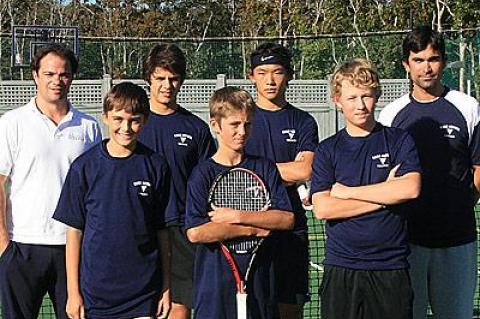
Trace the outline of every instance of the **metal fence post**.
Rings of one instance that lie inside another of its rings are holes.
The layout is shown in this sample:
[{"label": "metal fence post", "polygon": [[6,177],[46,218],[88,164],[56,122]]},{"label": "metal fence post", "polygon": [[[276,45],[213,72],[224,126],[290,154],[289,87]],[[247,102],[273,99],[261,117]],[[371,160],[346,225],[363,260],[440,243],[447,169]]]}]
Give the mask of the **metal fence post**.
[{"label": "metal fence post", "polygon": [[110,75],[111,74],[105,74],[103,75],[102,84],[102,97],[104,97],[108,92],[111,89],[112,85],[112,79]]},{"label": "metal fence post", "polygon": [[226,75],[224,74],[217,74],[216,84],[216,88],[215,89],[217,90],[226,86]]},{"label": "metal fence post", "polygon": [[336,105],[333,103],[331,95],[331,87],[330,80],[332,76],[333,75],[331,75],[327,76],[328,83],[327,81],[326,101],[329,111],[329,116],[330,122],[329,124],[332,129],[332,131],[331,135],[335,134],[341,127],[339,126],[341,126],[339,122],[340,120]]},{"label": "metal fence post", "polygon": [[[110,90],[112,86],[112,79],[110,75],[111,74],[104,74],[102,79],[101,86],[101,94],[102,100]],[[108,137],[108,129],[106,125],[98,117],[98,122],[101,128],[103,138],[104,137]],[[104,102],[100,101],[100,105],[104,104],[102,103]]]}]

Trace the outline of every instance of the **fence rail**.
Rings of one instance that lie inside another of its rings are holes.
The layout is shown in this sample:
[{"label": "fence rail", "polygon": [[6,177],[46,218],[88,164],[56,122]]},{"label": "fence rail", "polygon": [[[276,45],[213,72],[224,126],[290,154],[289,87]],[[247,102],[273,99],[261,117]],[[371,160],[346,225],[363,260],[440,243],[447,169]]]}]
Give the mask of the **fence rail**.
[{"label": "fence rail", "polygon": [[[287,100],[314,116],[319,126],[319,134],[321,139],[332,135],[338,128],[343,126],[341,118],[337,116],[335,107],[330,100],[330,89],[328,80],[291,80],[287,90]],[[248,90],[255,98],[256,94],[254,85],[250,81],[241,79],[227,79],[224,74],[219,74],[216,79],[196,80],[185,80],[178,97],[178,102],[185,107],[205,120],[208,121],[208,101],[215,90],[226,85],[238,86]],[[102,99],[106,92],[114,85],[123,81],[130,81],[141,86],[148,92],[148,85],[142,79],[124,80],[112,80],[109,75],[105,75],[101,80],[74,80],[70,90],[70,99],[77,108],[100,119],[102,108]],[[13,81],[0,81],[0,116],[8,110],[26,104],[35,95],[36,89],[33,81]],[[382,81],[383,93],[378,103],[379,108],[408,92],[409,88],[409,80],[399,79],[387,79]]]}]

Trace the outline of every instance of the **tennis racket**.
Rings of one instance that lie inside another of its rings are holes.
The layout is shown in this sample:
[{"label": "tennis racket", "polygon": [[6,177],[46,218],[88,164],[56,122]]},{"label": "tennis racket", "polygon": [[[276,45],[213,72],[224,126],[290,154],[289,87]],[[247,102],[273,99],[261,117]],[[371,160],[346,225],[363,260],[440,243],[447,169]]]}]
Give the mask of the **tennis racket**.
[{"label": "tennis racket", "polygon": [[[266,210],[270,205],[270,196],[262,180],[253,172],[247,169],[241,168],[233,168],[217,176],[210,189],[208,201],[212,207],[227,207],[232,209],[256,212]],[[226,241],[220,243],[220,247],[230,267],[236,283],[237,319],[247,319],[247,299],[246,286],[252,266],[259,248],[264,239],[255,237],[247,237]],[[234,259],[234,254],[250,254],[251,256],[246,272],[243,277]]]}]

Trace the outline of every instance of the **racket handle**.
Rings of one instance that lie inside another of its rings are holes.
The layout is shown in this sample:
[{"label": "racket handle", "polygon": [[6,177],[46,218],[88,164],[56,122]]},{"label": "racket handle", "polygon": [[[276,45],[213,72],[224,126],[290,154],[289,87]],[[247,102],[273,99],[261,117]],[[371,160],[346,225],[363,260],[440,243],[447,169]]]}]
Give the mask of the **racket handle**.
[{"label": "racket handle", "polygon": [[302,201],[310,199],[309,198],[309,191],[305,183],[302,183],[297,186],[297,191],[299,195],[299,196]]},{"label": "racket handle", "polygon": [[236,294],[237,306],[237,319],[247,319],[247,294],[245,293],[238,293]]},{"label": "racket handle", "polygon": [[306,210],[312,210],[313,208],[310,201],[310,192],[306,184],[304,183],[302,183],[297,186],[297,191],[299,196],[302,203],[303,208]]}]

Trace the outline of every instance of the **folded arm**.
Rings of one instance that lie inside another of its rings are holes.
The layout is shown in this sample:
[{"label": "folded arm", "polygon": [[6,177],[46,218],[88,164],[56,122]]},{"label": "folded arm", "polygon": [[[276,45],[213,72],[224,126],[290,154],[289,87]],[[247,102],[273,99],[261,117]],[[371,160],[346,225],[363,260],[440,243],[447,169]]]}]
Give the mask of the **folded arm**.
[{"label": "folded arm", "polygon": [[385,182],[362,186],[349,187],[339,183],[335,183],[330,190],[322,192],[314,193],[313,198],[314,212],[316,217],[320,219],[330,219],[347,218],[365,214],[380,209],[385,205],[390,205],[399,204],[418,197],[420,193],[421,183],[421,177],[419,172],[411,172],[398,177],[394,176],[401,165],[397,165],[390,172]]},{"label": "folded arm", "polygon": [[337,183],[332,186],[331,195],[337,198],[349,200],[357,200],[375,203],[383,205],[392,205],[399,204],[416,198],[420,195],[421,181],[420,173],[416,172],[411,172],[399,177],[390,177],[384,182],[369,185],[352,187],[347,186]]},{"label": "folded arm", "polygon": [[295,161],[281,163],[277,163],[277,167],[280,173],[282,180],[288,184],[292,184],[307,181],[311,179],[312,169],[312,163],[314,155],[314,152],[308,151],[302,151],[297,154]]},{"label": "folded arm", "polygon": [[211,243],[224,241],[240,237],[254,236],[261,237],[265,237],[269,235],[270,231],[262,228],[240,225],[224,223],[215,223],[211,221],[198,226],[188,229],[187,234],[188,239],[193,243]]},{"label": "folded arm", "polygon": [[382,208],[382,205],[365,201],[340,199],[332,196],[330,191],[316,192],[312,197],[313,203],[313,210],[316,218],[321,219],[329,220],[347,218],[358,216],[373,212]]},{"label": "folded arm", "polygon": [[251,226],[269,230],[289,230],[293,228],[294,224],[294,216],[292,212],[275,209],[257,212],[236,210],[229,208],[217,208],[208,213],[212,222],[219,224],[219,223],[236,224],[247,226]]}]

